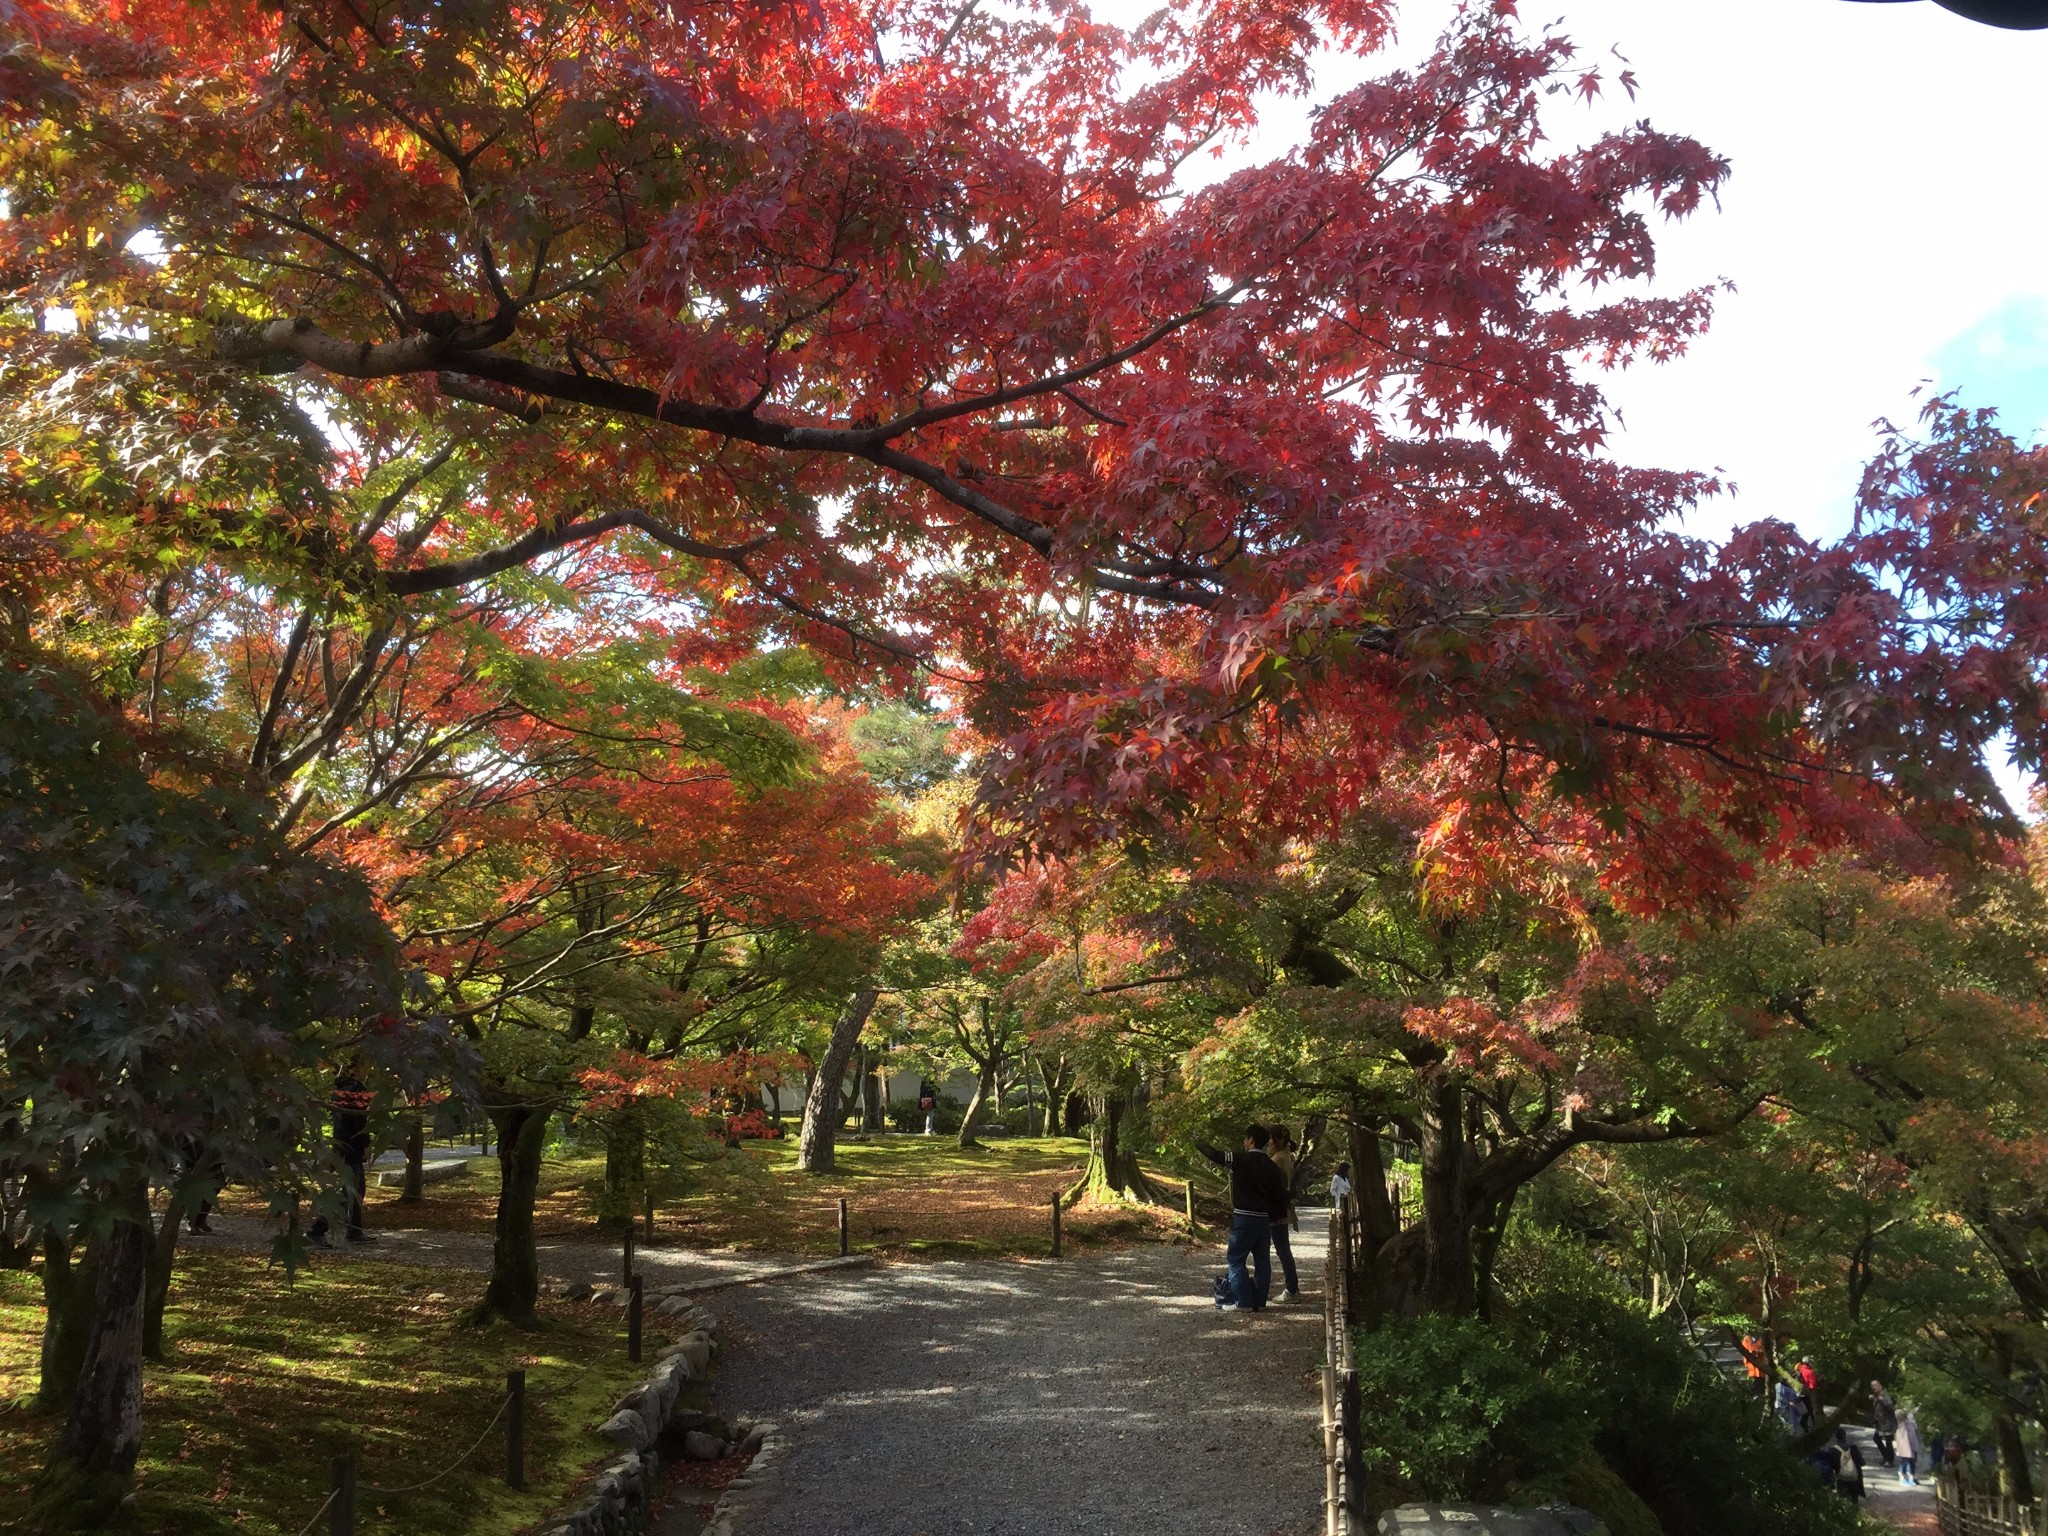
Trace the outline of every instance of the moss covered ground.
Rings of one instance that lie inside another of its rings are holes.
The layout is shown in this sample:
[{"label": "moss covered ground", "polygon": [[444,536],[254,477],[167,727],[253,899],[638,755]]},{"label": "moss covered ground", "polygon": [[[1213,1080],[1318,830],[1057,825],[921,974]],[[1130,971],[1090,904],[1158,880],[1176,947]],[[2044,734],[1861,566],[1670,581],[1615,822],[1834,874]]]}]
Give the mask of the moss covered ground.
[{"label": "moss covered ground", "polygon": [[[469,1326],[463,1315],[482,1293],[483,1276],[382,1264],[318,1266],[289,1283],[259,1257],[208,1252],[183,1261],[166,1318],[166,1359],[145,1373],[145,1437],[129,1531],[170,1536],[209,1536],[229,1532],[296,1533],[328,1496],[332,1458],[350,1439],[361,1445],[361,1482],[391,1489],[428,1479],[481,1440],[477,1452],[447,1477],[415,1492],[360,1494],[357,1529],[365,1533],[505,1533],[527,1528],[564,1503],[567,1491],[607,1449],[592,1431],[613,1399],[645,1370],[627,1362],[620,1310],[545,1302],[534,1330]],[[29,1412],[43,1314],[39,1282],[28,1273],[0,1270],[0,1530],[22,1530],[17,1520],[56,1425]],[[528,1371],[527,1494],[505,1486],[503,1426],[492,1424],[509,1368]]]},{"label": "moss covered ground", "polygon": [[[797,1172],[795,1138],[744,1141],[738,1151],[713,1150],[686,1163],[678,1183],[657,1208],[657,1244],[821,1256],[836,1252],[836,1200],[848,1198],[854,1247],[887,1258],[993,1258],[1043,1255],[1048,1245],[1051,1195],[1073,1187],[1087,1163],[1086,1139],[1007,1137],[965,1150],[946,1137],[879,1135],[840,1140],[835,1173],[814,1178]],[[487,1235],[492,1228],[497,1185],[489,1164],[479,1162],[466,1176],[427,1186],[422,1202],[401,1207],[395,1188],[371,1189],[371,1227],[418,1227]],[[535,1222],[540,1240],[607,1240],[596,1215],[604,1158],[569,1146],[556,1149],[543,1168]],[[1183,1230],[1180,1181],[1160,1180],[1164,1208],[1086,1205],[1063,1213],[1064,1240],[1074,1250],[1174,1237]],[[233,1190],[224,1203],[239,1209]]]}]

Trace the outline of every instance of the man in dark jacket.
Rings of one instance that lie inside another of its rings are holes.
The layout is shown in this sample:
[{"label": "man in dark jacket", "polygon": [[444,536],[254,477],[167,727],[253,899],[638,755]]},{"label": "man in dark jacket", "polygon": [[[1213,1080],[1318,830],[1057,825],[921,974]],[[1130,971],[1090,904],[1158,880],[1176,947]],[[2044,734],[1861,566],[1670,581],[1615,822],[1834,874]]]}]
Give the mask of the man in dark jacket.
[{"label": "man in dark jacket", "polygon": [[1197,1144],[1204,1155],[1230,1170],[1232,1219],[1227,1250],[1228,1282],[1232,1300],[1217,1302],[1223,1310],[1262,1310],[1271,1288],[1271,1223],[1285,1218],[1289,1193],[1284,1178],[1265,1150],[1270,1140],[1265,1127],[1254,1124],[1246,1129],[1241,1150],[1228,1154],[1205,1144]]},{"label": "man in dark jacket", "polygon": [[[360,1062],[352,1060],[336,1078],[331,1104],[333,1140],[345,1166],[347,1207],[346,1240],[355,1243],[376,1241],[364,1228],[364,1206],[366,1191],[366,1165],[370,1149],[369,1114],[375,1095],[359,1079]],[[324,1216],[316,1218],[307,1231],[308,1238],[318,1246],[327,1246],[328,1221]]]},{"label": "man in dark jacket", "polygon": [[1897,1412],[1895,1404],[1880,1382],[1874,1380],[1871,1384],[1871,1408],[1873,1428],[1879,1453],[1884,1465],[1890,1468],[1894,1463],[1894,1439],[1897,1429]]}]

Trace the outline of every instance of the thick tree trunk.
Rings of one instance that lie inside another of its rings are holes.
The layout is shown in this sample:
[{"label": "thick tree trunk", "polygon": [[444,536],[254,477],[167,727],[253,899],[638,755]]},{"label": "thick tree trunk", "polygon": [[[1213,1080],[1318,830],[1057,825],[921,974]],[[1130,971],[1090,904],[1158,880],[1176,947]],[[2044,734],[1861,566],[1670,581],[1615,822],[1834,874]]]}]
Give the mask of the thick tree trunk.
[{"label": "thick tree trunk", "polygon": [[980,1069],[975,1092],[963,1118],[956,1142],[963,1149],[979,1146],[978,1135],[994,1093],[997,1070],[997,1058],[991,1057]]},{"label": "thick tree trunk", "polygon": [[1090,1161],[1075,1192],[1076,1196],[1130,1201],[1147,1204],[1164,1203],[1143,1172],[1137,1156],[1137,1137],[1133,1135],[1131,1094],[1121,1091],[1096,1094],[1091,1105],[1093,1113]]},{"label": "thick tree trunk", "polygon": [[1388,1310],[1399,1313],[1412,1296],[1420,1272],[1415,1257],[1400,1248],[1401,1229],[1388,1190],[1379,1128],[1353,1118],[1348,1125],[1348,1150],[1359,1235],[1360,1270],[1357,1294],[1364,1304],[1365,1322],[1373,1327]]},{"label": "thick tree trunk", "polygon": [[127,1195],[111,1228],[95,1246],[103,1248],[96,1277],[91,1331],[65,1425],[32,1496],[31,1525],[38,1530],[100,1530],[111,1524],[130,1487],[142,1433],[142,1350],[146,1284],[153,1241],[146,1192],[138,1188]]},{"label": "thick tree trunk", "polygon": [[1473,1213],[1468,1208],[1468,1193],[1465,1187],[1465,1101],[1461,1083],[1440,1068],[1417,1074],[1420,1092],[1422,1215],[1425,1244],[1422,1301],[1430,1312],[1464,1315],[1476,1307],[1472,1246]]},{"label": "thick tree trunk", "polygon": [[74,1249],[66,1236],[53,1227],[45,1231],[45,1262],[43,1272],[45,1323],[41,1346],[39,1383],[34,1405],[36,1412],[53,1414],[67,1408],[77,1385],[91,1332],[101,1244],[89,1244],[74,1262]]},{"label": "thick tree trunk", "polygon": [[419,1204],[424,1198],[424,1125],[422,1119],[415,1117],[409,1127],[405,1144],[405,1163],[404,1178],[400,1199],[400,1204]]},{"label": "thick tree trunk", "polygon": [[604,1120],[606,1160],[603,1191],[600,1204],[604,1224],[622,1228],[631,1226],[637,1214],[645,1208],[647,1195],[646,1156],[646,1134],[644,1118],[634,1107],[612,1111]]},{"label": "thick tree trunk", "polygon": [[534,1211],[550,1113],[548,1109],[516,1104],[492,1110],[498,1142],[501,1188],[496,1214],[492,1272],[487,1289],[472,1315],[478,1323],[498,1316],[523,1327],[533,1322],[539,1293],[539,1277],[534,1232]]},{"label": "thick tree trunk", "polygon": [[866,1131],[879,1131],[885,1128],[886,1117],[884,1069],[879,1060],[868,1063],[862,1074],[861,1085],[863,1112],[862,1124]]},{"label": "thick tree trunk", "polygon": [[876,988],[864,987],[855,993],[835,1021],[824,1057],[812,1077],[799,1143],[798,1167],[813,1174],[832,1172],[836,1161],[837,1114],[843,1109],[839,1088],[862,1031],[880,994]]},{"label": "thick tree trunk", "polygon": [[2015,1354],[2011,1336],[2002,1333],[1992,1336],[1992,1364],[2006,1390],[2001,1396],[1992,1418],[1998,1455],[1999,1489],[2001,1496],[2021,1504],[2032,1504],[2034,1496],[2027,1452],[2018,1421],[2009,1407]]}]

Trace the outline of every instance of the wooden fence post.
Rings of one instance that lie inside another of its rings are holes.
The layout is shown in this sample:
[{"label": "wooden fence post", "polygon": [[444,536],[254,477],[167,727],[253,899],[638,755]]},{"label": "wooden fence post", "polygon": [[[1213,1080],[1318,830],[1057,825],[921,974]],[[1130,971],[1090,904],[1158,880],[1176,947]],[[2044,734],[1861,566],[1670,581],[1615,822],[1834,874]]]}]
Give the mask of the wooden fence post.
[{"label": "wooden fence post", "polygon": [[1334,1363],[1326,1362],[1321,1372],[1323,1419],[1323,1443],[1326,1468],[1325,1503],[1325,1536],[1349,1536],[1338,1528],[1340,1488],[1339,1471],[1338,1429]]},{"label": "wooden fence post", "polygon": [[1343,1463],[1339,1479],[1343,1494],[1345,1536],[1364,1531],[1367,1514],[1364,1497],[1364,1473],[1361,1435],[1360,1390],[1356,1370],[1348,1366],[1339,1373],[1338,1388],[1341,1451]]},{"label": "wooden fence post", "polygon": [[634,1273],[634,1232],[630,1219],[625,1226],[623,1237],[622,1268],[622,1285],[631,1286]]},{"label": "wooden fence post", "polygon": [[329,1527],[330,1536],[355,1536],[355,1513],[358,1449],[352,1441],[343,1455],[335,1457],[332,1464],[332,1497]]},{"label": "wooden fence post", "polygon": [[507,1372],[507,1391],[508,1395],[505,1479],[508,1486],[516,1491],[523,1491],[525,1486],[524,1452],[525,1408],[525,1370],[515,1369]]},{"label": "wooden fence post", "polygon": [[643,1217],[644,1221],[643,1242],[651,1244],[655,1236],[655,1203],[651,1189],[643,1192]]},{"label": "wooden fence post", "polygon": [[1184,1183],[1184,1199],[1185,1217],[1187,1225],[1192,1230],[1196,1224],[1195,1201],[1192,1179],[1190,1178]]},{"label": "wooden fence post", "polygon": [[1061,1256],[1062,1246],[1061,1215],[1061,1195],[1055,1192],[1051,1199],[1051,1256],[1057,1258]]},{"label": "wooden fence post", "polygon": [[634,1273],[629,1283],[628,1322],[628,1357],[630,1362],[639,1363],[642,1357],[644,1289],[644,1276]]},{"label": "wooden fence post", "polygon": [[838,1251],[840,1256],[848,1256],[850,1252],[849,1210],[847,1197],[840,1197],[837,1201],[837,1223]]}]

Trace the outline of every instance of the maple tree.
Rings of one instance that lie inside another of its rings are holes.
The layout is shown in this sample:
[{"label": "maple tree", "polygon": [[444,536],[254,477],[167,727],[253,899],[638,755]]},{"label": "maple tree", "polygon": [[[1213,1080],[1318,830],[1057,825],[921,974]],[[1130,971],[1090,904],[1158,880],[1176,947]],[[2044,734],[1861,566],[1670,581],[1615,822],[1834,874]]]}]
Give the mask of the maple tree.
[{"label": "maple tree", "polygon": [[[831,991],[864,966],[863,953],[929,889],[926,878],[893,862],[893,831],[863,775],[829,742],[808,744],[786,724],[788,761],[768,782],[747,782],[747,753],[731,764],[665,742],[659,712],[610,709],[604,732],[540,728],[524,720],[499,772],[473,748],[466,775],[358,835],[388,852],[391,901],[407,951],[432,981],[432,1006],[476,1042],[484,1060],[484,1103],[497,1128],[501,1167],[497,1244],[485,1311],[528,1320],[538,1294],[532,1208],[550,1120],[578,1106],[584,1072],[615,1060],[665,1062],[729,1046],[769,1008]],[[609,1200],[630,1212],[644,1199],[645,1125],[630,1101],[609,1112]]]},{"label": "maple tree", "polygon": [[[1668,896],[1723,888],[1741,872],[1722,835],[1839,828],[1865,802],[1950,828],[2002,808],[1981,753],[2003,731],[2039,762],[2040,540],[2028,456],[1968,423],[1940,422],[1930,452],[1897,445],[1847,539],[1824,546],[1765,522],[1716,547],[1672,530],[1710,481],[1614,463],[1597,369],[1674,355],[1708,320],[1709,294],[1646,298],[1654,214],[1687,215],[1715,192],[1726,167],[1693,141],[1638,126],[1568,150],[1545,133],[1560,94],[1603,87],[1562,37],[1519,30],[1506,2],[1468,10],[1427,59],[1327,102],[1297,150],[1199,186],[1187,166],[1249,130],[1261,90],[1303,91],[1316,47],[1373,52],[1391,26],[1378,0],[1194,9],[1123,31],[1063,7],[855,3],[434,8],[335,0],[301,5],[20,1],[0,167],[11,210],[0,236],[15,302],[5,347],[25,415],[55,420],[94,392],[122,402],[121,431],[91,443],[53,427],[9,448],[15,478],[46,499],[87,476],[113,476],[152,514],[258,561],[362,592],[438,589],[614,536],[708,598],[737,637],[781,625],[848,663],[955,668],[997,735],[984,821],[998,840],[1049,847],[1158,827],[1250,783],[1279,823],[1327,820],[1417,742],[1449,743],[1447,801],[1592,810],[1585,833],[1615,848],[1615,876]],[[480,420],[476,483],[499,537],[450,561],[334,536],[270,373],[417,425]],[[215,423],[269,418],[268,453],[236,461],[190,450]],[[1305,710],[1333,723],[1312,779],[1286,744]]]},{"label": "maple tree", "polygon": [[[12,648],[0,656],[0,1121],[0,1178],[23,1188],[25,1212],[42,1249],[46,1313],[40,1403],[67,1414],[37,1494],[38,1520],[94,1526],[119,1502],[140,1446],[144,1343],[160,1324],[170,1247],[192,1202],[224,1178],[270,1193],[286,1212],[336,1172],[324,1149],[325,1064],[354,1055],[416,1080],[434,1059],[421,1034],[399,1028],[399,959],[361,881],[290,850],[268,824],[267,807],[234,790],[216,761],[173,736],[141,740],[74,675]],[[150,1212],[151,1187],[170,1192],[161,1216]]]}]

